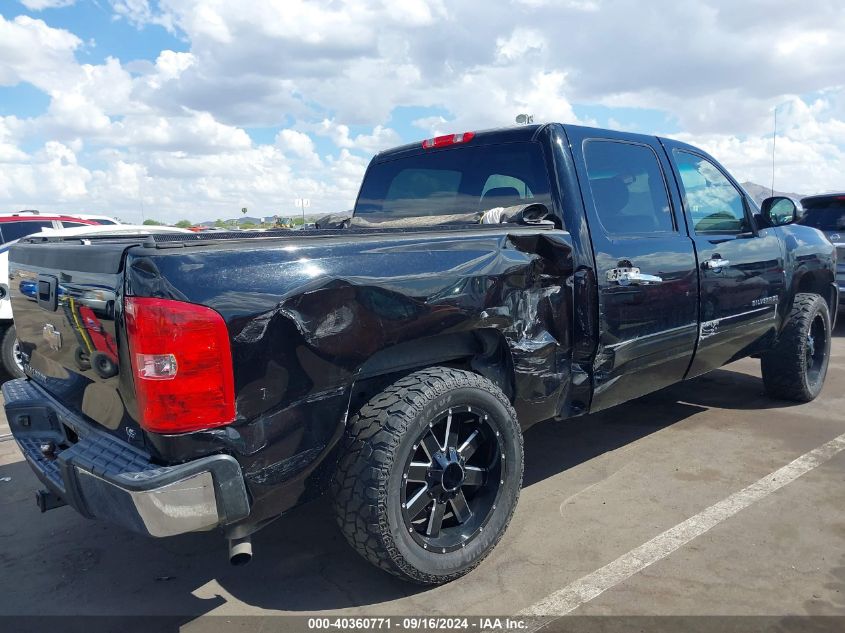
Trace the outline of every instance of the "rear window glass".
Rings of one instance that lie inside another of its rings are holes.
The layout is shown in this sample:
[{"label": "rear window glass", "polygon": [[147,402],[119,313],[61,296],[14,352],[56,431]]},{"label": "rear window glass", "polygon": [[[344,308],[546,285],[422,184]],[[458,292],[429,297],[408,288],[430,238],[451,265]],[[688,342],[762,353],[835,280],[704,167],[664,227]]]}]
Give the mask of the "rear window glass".
[{"label": "rear window glass", "polygon": [[824,231],[845,231],[845,199],[832,199],[824,201],[810,202],[804,205],[804,215],[798,220],[798,224],[809,226]]},{"label": "rear window glass", "polygon": [[2,236],[2,243],[6,243],[17,240],[29,235],[39,232],[44,228],[53,228],[52,222],[48,221],[15,221],[0,223],[0,233]]},{"label": "rear window glass", "polygon": [[548,179],[540,145],[532,141],[494,145],[465,146],[428,152],[371,165],[365,177],[354,213],[371,221],[416,217],[480,213],[491,208],[533,203],[542,203],[551,208]]}]

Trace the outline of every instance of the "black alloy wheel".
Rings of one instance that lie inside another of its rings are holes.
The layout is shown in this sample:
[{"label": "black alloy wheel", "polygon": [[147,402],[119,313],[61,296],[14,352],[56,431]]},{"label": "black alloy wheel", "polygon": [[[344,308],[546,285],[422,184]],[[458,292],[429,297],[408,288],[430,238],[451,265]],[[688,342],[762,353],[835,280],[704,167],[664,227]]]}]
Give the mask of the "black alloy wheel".
[{"label": "black alloy wheel", "polygon": [[807,372],[809,380],[814,383],[819,379],[820,374],[827,363],[827,353],[829,341],[829,332],[822,314],[816,314],[811,323],[809,332],[807,336],[807,343],[805,352],[806,356]]},{"label": "black alloy wheel", "polygon": [[798,293],[795,297],[792,307],[773,348],[761,356],[762,377],[766,391],[771,397],[799,402],[809,402],[818,396],[823,387],[829,363],[831,346],[831,323],[829,306],[822,296],[812,293]]},{"label": "black alloy wheel", "polygon": [[402,377],[371,398],[350,420],[341,448],[341,454],[331,486],[337,522],[348,541],[366,560],[404,579],[423,584],[446,583],[471,571],[495,547],[510,523],[520,493],[523,471],[523,440],[513,406],[498,386],[474,372],[446,367],[430,367]]},{"label": "black alloy wheel", "polygon": [[404,483],[401,500],[405,525],[408,531],[421,546],[432,551],[445,553],[465,546],[482,531],[500,496],[502,459],[506,457],[500,450],[499,433],[489,425],[489,413],[477,407],[458,405],[436,415],[415,442],[404,470]]}]

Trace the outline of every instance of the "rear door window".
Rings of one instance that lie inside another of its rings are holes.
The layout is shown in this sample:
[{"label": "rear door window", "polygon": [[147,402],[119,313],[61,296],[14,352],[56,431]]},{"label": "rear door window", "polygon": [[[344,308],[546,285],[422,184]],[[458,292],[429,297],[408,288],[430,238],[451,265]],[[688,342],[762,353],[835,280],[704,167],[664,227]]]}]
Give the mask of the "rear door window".
[{"label": "rear door window", "polygon": [[53,228],[52,221],[45,221],[25,220],[21,221],[4,222],[0,223],[0,233],[2,236],[2,243],[6,243],[17,240],[29,235],[39,232],[45,228]]},{"label": "rear door window", "polygon": [[598,216],[607,234],[654,233],[667,233],[675,231],[674,223],[663,173],[655,152],[648,146],[634,143],[605,140],[588,140],[584,146],[584,155],[591,189]]}]

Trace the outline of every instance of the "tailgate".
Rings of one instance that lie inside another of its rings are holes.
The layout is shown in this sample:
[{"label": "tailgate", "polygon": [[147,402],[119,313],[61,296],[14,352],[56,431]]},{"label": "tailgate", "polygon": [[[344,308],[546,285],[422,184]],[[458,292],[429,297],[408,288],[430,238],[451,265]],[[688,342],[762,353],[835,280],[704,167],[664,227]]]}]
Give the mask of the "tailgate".
[{"label": "tailgate", "polygon": [[117,325],[121,314],[123,287],[123,262],[125,250],[137,243],[137,238],[131,241],[50,243],[21,243],[13,247],[10,254],[10,292],[15,323],[26,374],[71,410],[82,414],[124,440],[143,442],[140,428],[127,414],[125,402],[132,399],[131,380],[122,380],[120,370],[122,366],[121,331]]}]

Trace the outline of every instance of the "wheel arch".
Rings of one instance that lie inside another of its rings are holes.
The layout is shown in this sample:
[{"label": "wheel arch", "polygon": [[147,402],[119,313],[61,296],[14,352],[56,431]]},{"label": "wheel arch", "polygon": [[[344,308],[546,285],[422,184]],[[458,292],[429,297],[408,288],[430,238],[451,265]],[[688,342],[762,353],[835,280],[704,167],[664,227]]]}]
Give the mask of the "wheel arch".
[{"label": "wheel arch", "polygon": [[355,411],[375,394],[400,377],[418,370],[435,366],[443,366],[472,371],[493,382],[513,404],[515,391],[513,361],[505,336],[498,330],[491,328],[483,328],[476,330],[443,334],[396,344],[373,354],[359,369],[353,382],[349,411]]},{"label": "wheel arch", "polygon": [[820,295],[824,299],[828,306],[829,311],[832,317],[836,312],[837,304],[834,286],[834,276],[831,270],[824,269],[806,271],[795,281],[792,299],[793,302],[796,294],[803,293],[808,293]]}]

